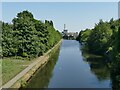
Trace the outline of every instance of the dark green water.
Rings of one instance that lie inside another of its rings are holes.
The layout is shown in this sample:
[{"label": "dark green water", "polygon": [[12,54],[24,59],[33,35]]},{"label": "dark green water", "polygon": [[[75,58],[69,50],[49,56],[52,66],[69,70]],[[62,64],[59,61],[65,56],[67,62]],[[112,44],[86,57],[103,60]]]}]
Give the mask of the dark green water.
[{"label": "dark green water", "polygon": [[61,45],[60,49],[56,50],[56,52],[51,54],[51,57],[49,61],[46,66],[37,72],[31,79],[27,85],[27,88],[111,88],[110,81],[110,73],[108,68],[106,64],[105,65],[105,60],[102,58],[97,58],[91,57],[93,58],[87,58],[87,60],[84,56],[84,52],[81,51],[81,46],[78,41],[72,40],[63,40],[62,44]]}]

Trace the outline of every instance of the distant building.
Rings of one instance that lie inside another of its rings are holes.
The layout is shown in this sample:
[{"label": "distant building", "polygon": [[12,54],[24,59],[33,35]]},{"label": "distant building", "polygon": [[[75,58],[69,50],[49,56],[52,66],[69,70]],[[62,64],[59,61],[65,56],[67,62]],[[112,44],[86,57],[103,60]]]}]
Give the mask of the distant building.
[{"label": "distant building", "polygon": [[68,32],[68,30],[63,30],[62,35],[64,39],[76,39],[78,35],[78,32]]},{"label": "distant building", "polygon": [[65,30],[61,33],[66,34],[68,33],[68,30]]},{"label": "distant building", "polygon": [[76,39],[78,35],[78,32],[68,32],[67,28],[66,30],[66,25],[64,23],[64,28],[62,32],[62,35],[64,39]]}]

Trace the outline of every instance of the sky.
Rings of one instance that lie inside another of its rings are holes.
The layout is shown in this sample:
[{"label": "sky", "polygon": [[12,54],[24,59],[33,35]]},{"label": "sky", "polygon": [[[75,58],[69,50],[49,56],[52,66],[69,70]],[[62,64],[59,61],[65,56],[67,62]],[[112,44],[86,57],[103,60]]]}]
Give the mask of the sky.
[{"label": "sky", "polygon": [[93,28],[96,22],[97,24],[101,18],[104,21],[108,21],[112,18],[117,19],[118,17],[118,3],[116,2],[2,2],[2,21],[11,23],[12,19],[16,17],[17,13],[21,12],[25,10],[27,10],[31,12],[34,16],[34,18],[42,21],[47,20],[52,20],[54,23],[55,28],[60,31],[64,30],[63,29],[63,25],[66,24],[66,29],[67,29],[72,32],[78,32],[87,28]]},{"label": "sky", "polygon": [[119,2],[119,0],[0,0],[3,2]]}]

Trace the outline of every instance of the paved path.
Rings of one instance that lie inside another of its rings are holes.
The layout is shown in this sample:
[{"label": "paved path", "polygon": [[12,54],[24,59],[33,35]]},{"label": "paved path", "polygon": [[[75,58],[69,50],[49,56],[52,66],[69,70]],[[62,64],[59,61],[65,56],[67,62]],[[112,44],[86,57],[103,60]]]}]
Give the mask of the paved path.
[{"label": "paved path", "polygon": [[46,56],[49,52],[53,51],[51,50],[53,49],[61,43],[61,41],[51,49],[46,53],[42,56],[38,57],[36,61],[32,63],[26,68],[17,75],[12,79],[9,81],[4,85],[0,88],[0,90],[3,88],[9,88],[18,80],[23,76],[32,68],[34,67],[32,66],[34,66],[38,63],[39,63],[43,64],[46,60]]}]

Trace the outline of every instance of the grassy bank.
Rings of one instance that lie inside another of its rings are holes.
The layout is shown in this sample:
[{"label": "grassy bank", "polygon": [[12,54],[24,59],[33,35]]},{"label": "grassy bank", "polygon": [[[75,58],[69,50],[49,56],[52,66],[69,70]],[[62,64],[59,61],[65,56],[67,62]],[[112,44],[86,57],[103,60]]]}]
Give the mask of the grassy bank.
[{"label": "grassy bank", "polygon": [[33,62],[33,60],[30,61],[26,59],[25,61],[24,58],[20,58],[16,59],[15,57],[10,57],[12,58],[3,58],[2,61],[2,85],[3,85],[11,79],[21,71],[26,68],[29,64]]},{"label": "grassy bank", "polygon": [[[34,73],[42,64],[47,62],[48,59],[47,59],[50,54],[51,51],[55,52],[54,51],[54,49],[60,45],[61,41],[57,44],[51,49],[47,52],[46,53],[45,52],[43,56],[36,58],[32,60],[30,60],[26,58],[20,58],[22,57],[15,58],[17,57],[3,58],[2,61],[2,72],[3,70],[2,75],[2,81],[3,79],[2,85],[3,85],[13,78],[26,68],[28,68],[28,66],[29,66],[39,61],[40,62],[34,65],[36,66],[32,67],[31,67],[30,71],[26,74],[25,74],[21,80],[23,79],[24,80],[28,80],[29,78],[30,76],[31,78],[32,73]],[[18,81],[20,81],[19,79]]]}]

